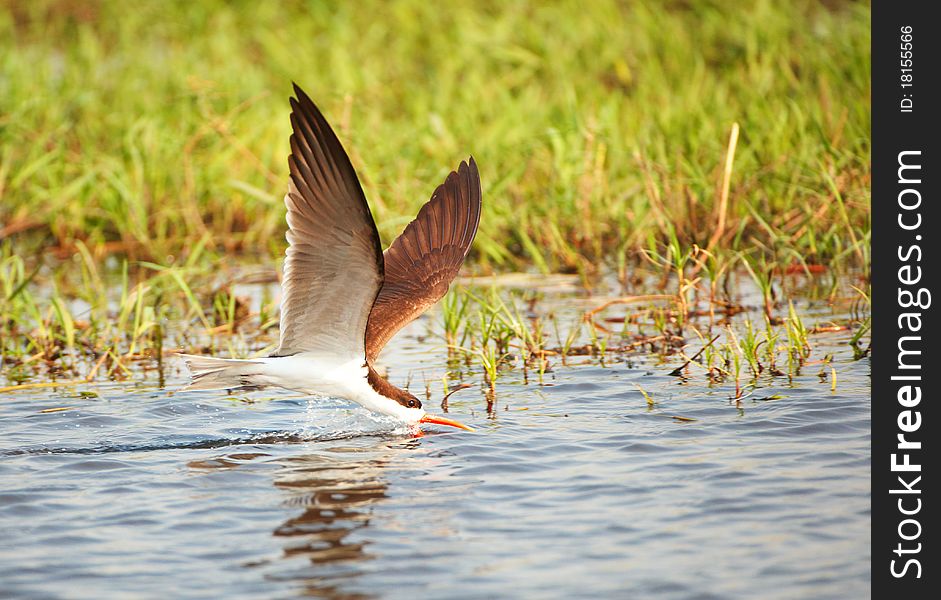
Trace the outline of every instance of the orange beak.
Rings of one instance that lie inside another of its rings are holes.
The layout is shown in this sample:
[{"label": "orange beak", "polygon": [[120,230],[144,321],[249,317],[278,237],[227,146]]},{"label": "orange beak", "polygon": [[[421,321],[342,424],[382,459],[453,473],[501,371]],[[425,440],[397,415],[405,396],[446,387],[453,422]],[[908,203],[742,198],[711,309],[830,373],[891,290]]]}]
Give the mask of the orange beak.
[{"label": "orange beak", "polygon": [[426,414],[420,419],[419,423],[428,423],[451,426],[469,431],[474,431],[472,428],[454,420],[443,417]]}]

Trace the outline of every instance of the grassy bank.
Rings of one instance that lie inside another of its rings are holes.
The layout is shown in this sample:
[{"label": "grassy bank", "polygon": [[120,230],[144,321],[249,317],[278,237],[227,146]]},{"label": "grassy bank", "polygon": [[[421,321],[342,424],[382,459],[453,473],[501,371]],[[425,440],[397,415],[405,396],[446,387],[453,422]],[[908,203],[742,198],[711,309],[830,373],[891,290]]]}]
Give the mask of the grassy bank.
[{"label": "grassy bank", "polygon": [[[694,293],[713,294],[730,272],[747,273],[780,309],[782,278],[803,268],[835,278],[851,271],[869,277],[869,5],[849,2],[671,2],[467,3],[440,12],[417,0],[394,3],[145,2],[129,10],[126,3],[61,1],[0,2],[0,286],[0,347],[6,368],[33,357],[67,370],[61,350],[84,357],[71,375],[85,377],[98,365],[110,365],[167,344],[167,328],[176,330],[175,345],[217,344],[240,310],[252,316],[252,326],[276,324],[273,303],[242,306],[226,282],[214,277],[220,264],[270,263],[273,269],[285,249],[282,198],[285,187],[290,81],[297,81],[318,101],[353,156],[385,242],[389,243],[459,160],[472,153],[482,168],[485,210],[468,269],[480,273],[520,270],[576,273],[588,287],[604,273],[616,273],[626,294],[638,289],[637,266],[670,276],[682,325]],[[189,326],[214,333],[186,337]],[[257,351],[265,341],[243,342]]]}]

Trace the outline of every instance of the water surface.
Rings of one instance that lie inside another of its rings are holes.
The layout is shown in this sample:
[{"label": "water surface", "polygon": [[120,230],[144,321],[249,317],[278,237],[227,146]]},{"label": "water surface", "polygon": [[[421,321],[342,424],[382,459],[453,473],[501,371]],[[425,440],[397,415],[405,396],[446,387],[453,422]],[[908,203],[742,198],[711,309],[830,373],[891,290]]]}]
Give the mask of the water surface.
[{"label": "water surface", "polygon": [[[642,356],[556,364],[541,386],[512,370],[501,377],[492,415],[478,386],[451,397],[450,415],[477,428],[476,433],[438,429],[418,436],[338,401],[264,392],[234,400],[216,392],[171,393],[184,379],[175,369],[163,389],[153,381],[18,392],[0,397],[0,596],[92,598],[246,597],[389,598],[587,598],[857,598],[869,595],[870,392],[868,359],[853,362],[846,331],[815,336],[819,356],[832,351],[839,384],[835,388],[811,366],[795,379],[769,378],[740,404],[729,400],[729,386],[708,387],[702,378],[686,380],[667,375],[681,361]],[[441,345],[427,342],[428,319],[413,324],[394,340],[384,357],[397,384],[412,374],[414,392],[429,382],[437,399],[446,365]],[[658,401],[651,410],[636,384]],[[479,385],[481,376],[471,370],[467,380]]]}]

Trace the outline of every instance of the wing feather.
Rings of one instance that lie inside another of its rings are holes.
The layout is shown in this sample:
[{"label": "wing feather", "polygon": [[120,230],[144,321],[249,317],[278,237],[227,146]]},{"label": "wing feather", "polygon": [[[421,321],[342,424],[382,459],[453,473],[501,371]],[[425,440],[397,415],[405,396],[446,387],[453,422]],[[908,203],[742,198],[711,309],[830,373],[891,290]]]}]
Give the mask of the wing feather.
[{"label": "wing feather", "polygon": [[470,248],[478,227],[481,209],[481,189],[477,165],[472,157],[466,162],[462,162],[457,171],[452,171],[404,231],[384,253],[385,279],[368,319],[366,334],[366,355],[370,362],[376,358],[391,337],[444,296],[451,282],[457,275]]},{"label": "wing feather", "polygon": [[365,357],[365,331],[370,312],[383,281],[383,258],[378,233],[364,194],[348,156],[324,117],[306,94],[295,84],[296,99],[291,99],[290,179],[285,204],[287,208],[288,240],[282,288],[280,344],[273,357],[309,351],[326,359],[343,361]]}]

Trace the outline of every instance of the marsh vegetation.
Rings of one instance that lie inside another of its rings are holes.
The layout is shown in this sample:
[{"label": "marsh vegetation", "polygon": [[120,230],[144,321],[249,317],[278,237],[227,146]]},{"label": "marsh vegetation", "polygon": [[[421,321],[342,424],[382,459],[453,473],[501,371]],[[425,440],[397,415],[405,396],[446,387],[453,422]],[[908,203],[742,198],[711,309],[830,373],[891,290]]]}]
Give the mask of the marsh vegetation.
[{"label": "marsh vegetation", "polygon": [[[867,353],[869,236],[869,13],[865,5],[748,2],[733,10],[709,3],[517,5],[497,12],[483,6],[458,6],[442,16],[421,2],[379,3],[367,12],[343,4],[145,4],[129,15],[118,2],[7,3],[0,13],[0,34],[12,47],[3,55],[0,106],[0,345],[5,386],[162,374],[172,350],[249,354],[266,352],[278,320],[275,286],[247,299],[235,291],[240,282],[274,282],[284,247],[282,195],[286,179],[287,97],[292,78],[313,92],[351,150],[384,241],[396,235],[448,170],[469,152],[479,158],[484,184],[485,214],[466,272],[484,277],[510,272],[573,275],[577,287],[597,294],[602,281],[629,310],[587,308],[575,322],[559,322],[530,294],[507,295],[481,286],[456,289],[442,306],[445,344],[453,356],[478,364],[491,392],[503,370],[516,367],[536,379],[574,354],[603,359],[617,353],[698,354],[686,367],[712,380],[744,380],[749,374],[790,373],[807,362],[814,328],[789,306],[795,278],[813,279],[829,301],[853,304],[853,319],[835,326],[854,328],[857,357]],[[743,280],[760,291],[759,311],[746,311],[742,327],[728,329],[723,320],[743,310],[736,287]]]}]

